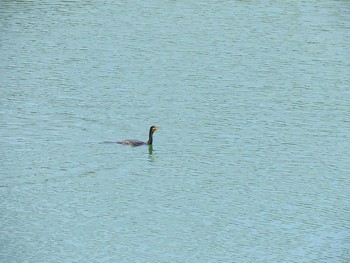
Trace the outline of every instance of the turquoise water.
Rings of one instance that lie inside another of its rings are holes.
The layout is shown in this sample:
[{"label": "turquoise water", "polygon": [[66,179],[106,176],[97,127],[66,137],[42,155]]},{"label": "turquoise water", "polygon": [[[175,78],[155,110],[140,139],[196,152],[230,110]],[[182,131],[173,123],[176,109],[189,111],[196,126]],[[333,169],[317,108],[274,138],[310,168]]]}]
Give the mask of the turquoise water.
[{"label": "turquoise water", "polygon": [[[348,2],[327,0],[284,3],[273,1],[130,1],[55,1],[1,1],[0,6],[0,42],[1,48],[0,95],[0,262],[350,262],[350,160],[349,156],[350,76],[350,6]],[[147,140],[148,130],[153,123],[161,127],[155,134],[153,147],[130,147],[100,142],[133,139]]]}]

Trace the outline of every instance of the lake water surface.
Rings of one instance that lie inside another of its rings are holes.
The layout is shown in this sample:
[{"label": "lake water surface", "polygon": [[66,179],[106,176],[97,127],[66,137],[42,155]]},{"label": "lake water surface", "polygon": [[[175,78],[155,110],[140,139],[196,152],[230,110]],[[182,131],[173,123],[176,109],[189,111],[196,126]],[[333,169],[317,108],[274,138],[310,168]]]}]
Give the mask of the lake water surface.
[{"label": "lake water surface", "polygon": [[[348,1],[265,1],[1,1],[0,8],[0,254],[0,262],[335,262],[350,263],[350,84],[350,5]],[[153,147],[131,147],[100,142],[134,138],[147,140],[148,130],[153,123],[161,127],[155,134]]]}]

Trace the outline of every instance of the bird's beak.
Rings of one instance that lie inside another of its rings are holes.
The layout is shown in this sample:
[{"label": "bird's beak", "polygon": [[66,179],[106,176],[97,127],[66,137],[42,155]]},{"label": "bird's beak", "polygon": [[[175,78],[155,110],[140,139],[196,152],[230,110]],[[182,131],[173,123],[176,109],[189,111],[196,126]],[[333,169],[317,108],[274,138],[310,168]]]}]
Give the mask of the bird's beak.
[{"label": "bird's beak", "polygon": [[158,127],[153,127],[155,128],[152,130],[156,131],[160,129]]}]

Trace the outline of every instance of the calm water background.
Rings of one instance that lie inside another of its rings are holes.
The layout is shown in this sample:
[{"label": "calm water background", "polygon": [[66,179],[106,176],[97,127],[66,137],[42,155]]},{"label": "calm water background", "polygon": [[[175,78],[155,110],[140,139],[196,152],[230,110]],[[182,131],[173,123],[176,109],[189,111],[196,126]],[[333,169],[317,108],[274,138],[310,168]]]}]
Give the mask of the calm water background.
[{"label": "calm water background", "polygon": [[[319,1],[111,1],[0,1],[0,43],[1,47],[0,98],[0,218],[0,262],[350,262],[350,160],[349,156],[350,94],[350,3],[346,1]],[[134,148],[113,144],[101,144],[102,141],[134,138],[146,140],[148,129],[153,123],[162,127],[155,135],[153,150],[146,147]]]}]

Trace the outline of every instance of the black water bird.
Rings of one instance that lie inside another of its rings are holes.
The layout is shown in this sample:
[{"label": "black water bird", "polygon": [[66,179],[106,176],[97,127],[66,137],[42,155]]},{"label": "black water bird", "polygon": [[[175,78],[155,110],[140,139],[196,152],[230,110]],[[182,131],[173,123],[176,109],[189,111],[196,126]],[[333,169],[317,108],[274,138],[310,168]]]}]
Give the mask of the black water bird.
[{"label": "black water bird", "polygon": [[141,140],[133,140],[135,139],[119,141],[117,143],[119,144],[135,146],[148,145],[152,145],[153,141],[153,133],[158,130],[158,127],[154,126],[151,126],[149,132],[149,138],[147,142],[139,141]]}]

